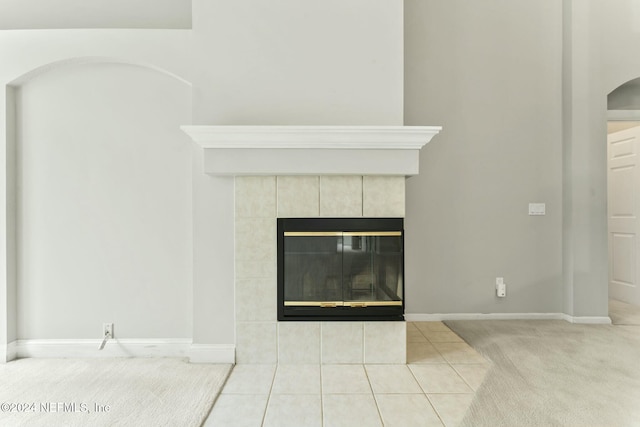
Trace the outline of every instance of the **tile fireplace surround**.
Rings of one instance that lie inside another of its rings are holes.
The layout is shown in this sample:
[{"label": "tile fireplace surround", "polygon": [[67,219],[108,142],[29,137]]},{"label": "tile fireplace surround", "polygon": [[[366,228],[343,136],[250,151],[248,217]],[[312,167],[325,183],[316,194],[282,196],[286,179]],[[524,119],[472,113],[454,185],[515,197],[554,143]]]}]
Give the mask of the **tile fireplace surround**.
[{"label": "tile fireplace surround", "polygon": [[324,321],[278,322],[276,308],[276,218],[281,217],[405,217],[405,178],[418,173],[419,150],[439,131],[440,127],[368,126],[364,127],[342,126],[186,126],[182,129],[203,148],[204,171],[209,174],[235,176],[235,294],[236,364],[305,364],[406,363],[406,323],[395,321]]}]

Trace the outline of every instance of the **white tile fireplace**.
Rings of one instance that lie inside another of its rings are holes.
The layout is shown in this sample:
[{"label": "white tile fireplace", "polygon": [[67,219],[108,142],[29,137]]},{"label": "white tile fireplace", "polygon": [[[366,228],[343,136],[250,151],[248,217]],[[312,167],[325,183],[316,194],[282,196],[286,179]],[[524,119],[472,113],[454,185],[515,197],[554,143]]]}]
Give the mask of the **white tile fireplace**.
[{"label": "white tile fireplace", "polygon": [[235,180],[235,297],[236,363],[274,364],[349,363],[406,363],[406,323],[401,321],[277,321],[276,300],[276,218],[315,217],[405,217],[405,179],[418,173],[419,150],[440,131],[439,127],[367,126],[186,126],[182,128],[203,150],[204,170],[206,174],[232,176]]}]

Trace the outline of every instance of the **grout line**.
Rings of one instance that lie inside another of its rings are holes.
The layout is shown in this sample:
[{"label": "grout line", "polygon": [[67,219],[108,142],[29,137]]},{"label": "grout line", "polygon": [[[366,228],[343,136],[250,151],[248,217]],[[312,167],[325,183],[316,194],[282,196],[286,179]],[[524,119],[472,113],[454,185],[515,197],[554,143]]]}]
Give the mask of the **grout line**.
[{"label": "grout line", "polygon": [[324,426],[324,404],[322,380],[322,364],[321,362],[319,366],[320,386],[320,401],[321,407],[320,405],[321,412],[320,410],[321,422],[321,426],[325,427]]},{"label": "grout line", "polygon": [[[475,388],[471,386],[471,385],[455,367],[451,364],[450,365],[451,367],[462,380],[472,391],[475,395],[476,390]],[[487,373],[488,372],[485,372],[485,377]]]},{"label": "grout line", "polygon": [[279,366],[280,365],[276,364],[271,382],[271,386],[270,386],[266,404],[261,423],[261,426],[264,426],[264,423],[266,418],[266,414],[268,410],[269,404],[272,396],[272,392],[275,380],[275,377],[277,373]]},{"label": "grout line", "polygon": [[367,344],[365,340],[366,338],[365,330],[366,326],[366,322],[362,321],[364,322],[361,322],[362,327],[361,332],[362,337],[361,358],[363,366],[363,368],[366,361],[365,357],[366,353],[365,349]]},{"label": "grout line", "polygon": [[203,427],[206,423],[212,412],[215,405],[222,394],[223,391],[231,375],[234,370],[236,365],[232,364],[218,393],[214,399],[209,410],[203,420],[200,426],[201,427]]},{"label": "grout line", "polygon": [[429,398],[429,397],[427,393],[422,386],[422,385],[415,375],[410,365],[407,365],[408,368],[412,376],[422,391],[423,396],[424,395],[432,409],[440,421],[442,425],[446,427],[446,425],[444,421],[435,407],[433,403]]},{"label": "grout line", "polygon": [[374,404],[375,402],[377,412],[381,423],[384,427],[384,420],[381,413],[376,395],[374,391],[369,377],[368,372],[365,365],[363,364],[362,366],[365,373],[365,375],[369,384],[372,395],[374,399]]}]

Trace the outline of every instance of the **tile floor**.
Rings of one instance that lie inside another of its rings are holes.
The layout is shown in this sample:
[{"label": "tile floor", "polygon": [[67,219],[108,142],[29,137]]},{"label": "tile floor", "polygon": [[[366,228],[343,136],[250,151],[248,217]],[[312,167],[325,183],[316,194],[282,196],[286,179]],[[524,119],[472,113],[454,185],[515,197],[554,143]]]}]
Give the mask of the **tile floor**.
[{"label": "tile floor", "polygon": [[311,365],[262,365],[244,364],[236,365],[204,425],[208,427],[281,427],[398,426],[406,427],[455,426],[461,421],[490,366],[485,359],[441,322],[407,322],[407,365],[352,364],[348,365],[315,364]]}]

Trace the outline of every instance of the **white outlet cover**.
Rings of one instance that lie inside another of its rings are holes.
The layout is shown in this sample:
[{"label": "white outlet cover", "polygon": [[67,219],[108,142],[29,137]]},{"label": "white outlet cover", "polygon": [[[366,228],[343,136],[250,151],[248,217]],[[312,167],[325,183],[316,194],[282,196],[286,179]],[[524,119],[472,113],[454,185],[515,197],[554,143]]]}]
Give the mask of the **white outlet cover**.
[{"label": "white outlet cover", "polygon": [[534,216],[538,216],[545,215],[546,213],[546,203],[529,203],[529,215]]}]

